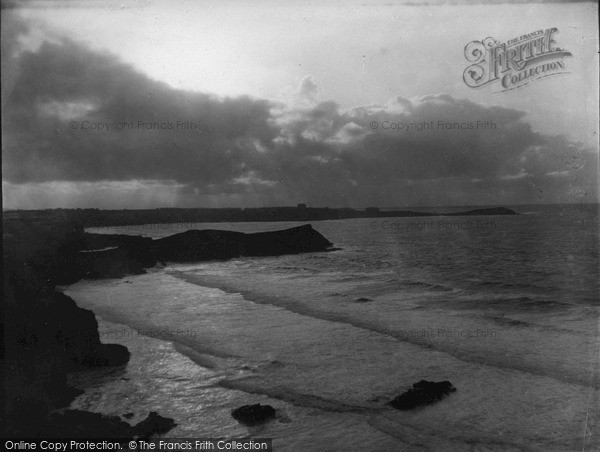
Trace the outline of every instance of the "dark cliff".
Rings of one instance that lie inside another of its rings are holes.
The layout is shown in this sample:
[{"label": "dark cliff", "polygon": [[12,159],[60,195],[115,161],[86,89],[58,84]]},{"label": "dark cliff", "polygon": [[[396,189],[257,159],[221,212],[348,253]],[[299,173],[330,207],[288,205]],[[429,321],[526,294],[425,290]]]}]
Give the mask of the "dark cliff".
[{"label": "dark cliff", "polygon": [[319,233],[313,229],[311,225],[303,225],[303,226],[277,231],[248,234],[230,231],[212,230],[192,230],[156,240],[152,243],[152,248],[155,258],[161,261],[174,261],[178,262],[187,261],[219,260],[237,257],[249,256],[273,256],[277,255],[324,251],[331,249],[333,245]]},{"label": "dark cliff", "polygon": [[101,344],[93,311],[79,308],[71,298],[55,290],[55,284],[76,282],[80,275],[76,257],[84,239],[83,227],[68,223],[41,222],[35,225],[7,220],[3,224],[3,287],[2,320],[4,328],[4,404],[2,418],[5,434],[18,435],[50,435],[53,429],[48,423],[48,417],[52,410],[68,405],[79,392],[66,384],[66,372],[78,369],[111,365],[123,365],[129,360],[129,353],[125,347],[115,344]]}]

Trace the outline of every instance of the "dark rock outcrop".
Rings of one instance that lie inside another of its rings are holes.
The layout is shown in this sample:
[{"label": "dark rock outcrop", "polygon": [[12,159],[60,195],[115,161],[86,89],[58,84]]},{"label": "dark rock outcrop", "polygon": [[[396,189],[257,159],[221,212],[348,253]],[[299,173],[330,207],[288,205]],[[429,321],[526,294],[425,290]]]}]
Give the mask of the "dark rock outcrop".
[{"label": "dark rock outcrop", "polygon": [[255,405],[245,405],[232,411],[231,416],[239,422],[250,426],[260,424],[276,418],[276,414],[275,409],[269,405],[253,404]]},{"label": "dark rock outcrop", "polygon": [[432,404],[441,400],[457,389],[448,381],[435,382],[422,380],[414,384],[412,388],[393,399],[393,400],[387,403],[398,410],[410,410],[422,406]]},{"label": "dark rock outcrop", "polygon": [[125,248],[109,248],[111,249],[89,250],[83,250],[78,253],[77,261],[81,270],[81,277],[88,279],[113,278],[121,278],[128,275],[135,275],[145,273],[145,267],[150,267],[155,264],[149,265],[135,255],[137,254]]},{"label": "dark rock outcrop", "polygon": [[126,347],[119,344],[100,344],[97,350],[96,360],[94,362],[94,366],[121,366],[127,364],[130,358],[130,352]]},{"label": "dark rock outcrop", "polygon": [[79,278],[119,278],[132,274],[144,274],[146,268],[152,267],[158,262],[188,262],[212,260],[223,260],[245,256],[270,256],[332,250],[332,244],[309,225],[284,230],[250,234],[238,232],[218,230],[191,230],[155,240],[149,238],[125,235],[85,234],[82,248],[75,257]]},{"label": "dark rock outcrop", "polygon": [[66,356],[74,366],[87,368],[91,367],[112,366],[124,365],[128,362],[130,354],[126,347],[118,344],[101,344],[98,330],[98,324],[92,311],[78,307],[71,298],[61,293],[55,292],[53,295],[55,307],[46,317],[52,321],[47,326],[54,329],[51,334],[62,348]]},{"label": "dark rock outcrop", "polygon": [[145,268],[153,267],[156,263],[152,250],[152,238],[119,234],[116,235],[85,233],[83,239],[83,245],[75,257],[81,278],[95,279],[100,278],[120,278],[125,276],[145,273]]},{"label": "dark rock outcrop", "polygon": [[139,262],[142,267],[151,267],[155,265],[156,261],[152,252],[152,246],[153,240],[148,237],[144,237],[136,235],[114,234],[115,235],[103,234],[85,233],[84,237],[85,247],[86,250],[99,250],[111,248],[117,248],[127,251],[127,255],[131,258],[135,258]]},{"label": "dark rock outcrop", "polygon": [[172,418],[168,418],[161,416],[155,412],[150,412],[147,418],[132,427],[134,436],[142,438],[147,438],[155,434],[159,434],[166,433],[177,425]]},{"label": "dark rock outcrop", "polygon": [[82,392],[67,385],[66,373],[75,370],[94,367],[124,365],[129,361],[129,352],[126,347],[116,344],[101,344],[95,317],[91,311],[77,307],[72,299],[61,293],[45,290],[33,294],[28,290],[21,290],[10,283],[10,268],[5,268],[5,291],[3,299],[5,334],[4,378],[5,388],[4,412],[1,414],[5,432],[14,435],[41,435],[48,423],[47,416],[54,410],[66,406]]},{"label": "dark rock outcrop", "polygon": [[354,301],[360,303],[372,302],[373,300],[369,298],[365,297],[361,297],[357,299]]},{"label": "dark rock outcrop", "polygon": [[245,256],[270,256],[331,250],[332,244],[309,225],[277,231],[248,234],[230,231],[212,230],[191,230],[153,241],[154,256],[160,261],[184,262],[210,260],[220,260]]}]

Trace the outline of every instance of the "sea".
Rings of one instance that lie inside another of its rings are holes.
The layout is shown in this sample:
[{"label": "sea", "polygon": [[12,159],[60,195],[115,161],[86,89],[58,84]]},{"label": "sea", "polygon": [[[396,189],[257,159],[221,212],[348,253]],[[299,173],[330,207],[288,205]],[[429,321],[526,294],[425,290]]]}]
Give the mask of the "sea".
[{"label": "sea", "polygon": [[[70,407],[121,416],[134,424],[152,411],[174,419],[178,426],[163,436],[169,438],[272,438],[275,451],[600,451],[600,329],[598,204],[584,205],[512,206],[520,215],[348,219],[310,223],[339,249],[328,252],[156,266],[145,274],[118,279],[84,280],[63,289],[81,307],[95,311],[102,342],[126,345],[133,356],[125,367],[71,373],[70,383],[85,390]],[[300,222],[264,222],[256,223],[169,224],[92,228],[88,232],[134,234],[157,238],[192,229],[223,229],[248,232],[277,230],[304,224]],[[449,381],[458,389],[439,403],[409,411],[399,411],[386,404],[420,380]],[[230,411],[245,404],[272,404],[278,417],[264,425],[247,427],[233,419]]]}]

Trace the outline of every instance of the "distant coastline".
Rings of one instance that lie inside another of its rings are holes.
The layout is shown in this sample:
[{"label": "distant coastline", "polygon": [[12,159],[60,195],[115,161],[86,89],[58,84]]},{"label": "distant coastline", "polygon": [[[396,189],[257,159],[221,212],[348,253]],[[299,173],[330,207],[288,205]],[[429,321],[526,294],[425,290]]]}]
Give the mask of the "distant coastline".
[{"label": "distant coastline", "polygon": [[9,218],[35,222],[44,221],[67,221],[89,227],[98,227],[168,223],[198,223],[243,222],[312,221],[363,218],[422,217],[443,216],[490,215],[518,215],[516,211],[503,207],[486,207],[469,210],[442,213],[407,210],[385,210],[375,207],[370,207],[363,210],[348,208],[308,207],[302,203],[295,207],[231,208],[165,208],[134,210],[66,209],[26,210],[4,211],[4,218]]}]

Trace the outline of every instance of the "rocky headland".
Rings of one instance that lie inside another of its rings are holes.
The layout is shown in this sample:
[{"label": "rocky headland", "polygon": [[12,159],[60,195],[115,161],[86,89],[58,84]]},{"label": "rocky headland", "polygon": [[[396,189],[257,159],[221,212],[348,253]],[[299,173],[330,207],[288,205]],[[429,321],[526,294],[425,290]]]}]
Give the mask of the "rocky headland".
[{"label": "rocky headland", "polygon": [[2,417],[3,436],[44,437],[65,436],[69,431],[80,437],[109,436],[125,438],[144,437],[170,430],[175,425],[173,420],[151,412],[147,419],[134,426],[117,417],[65,408],[82,392],[67,385],[67,372],[106,366],[124,366],[129,360],[129,350],[121,345],[101,343],[96,319],[92,311],[80,308],[72,299],[56,289],[57,285],[71,284],[83,278],[119,278],[127,275],[143,273],[158,262],[183,262],[222,259],[244,256],[265,256],[331,250],[333,245],[309,225],[280,231],[252,234],[212,230],[192,230],[157,240],[138,236],[91,234],[85,233],[83,225],[66,220],[58,221],[54,218],[39,218],[34,222],[16,218],[5,218],[3,222],[4,269],[3,322],[5,330],[4,381],[4,409]]}]

